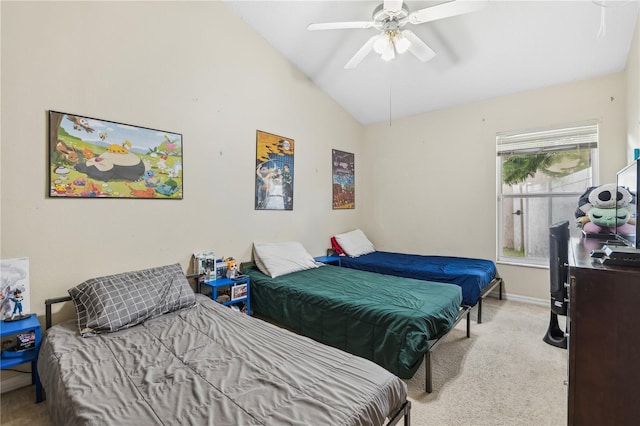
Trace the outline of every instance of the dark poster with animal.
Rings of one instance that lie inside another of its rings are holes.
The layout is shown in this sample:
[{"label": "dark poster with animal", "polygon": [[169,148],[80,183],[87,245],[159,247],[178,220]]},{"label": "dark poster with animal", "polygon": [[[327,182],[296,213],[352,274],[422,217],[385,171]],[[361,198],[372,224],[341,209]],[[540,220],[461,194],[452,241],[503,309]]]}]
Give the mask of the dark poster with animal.
[{"label": "dark poster with animal", "polygon": [[332,152],[332,201],[333,209],[355,209],[355,167],[354,154],[333,149]]}]

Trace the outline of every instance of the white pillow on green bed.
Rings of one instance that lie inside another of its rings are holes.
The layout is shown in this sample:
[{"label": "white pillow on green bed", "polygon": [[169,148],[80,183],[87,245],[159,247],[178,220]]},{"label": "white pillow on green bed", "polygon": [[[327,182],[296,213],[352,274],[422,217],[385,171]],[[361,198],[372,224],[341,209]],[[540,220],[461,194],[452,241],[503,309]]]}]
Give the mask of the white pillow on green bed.
[{"label": "white pillow on green bed", "polygon": [[294,272],[315,268],[322,265],[314,261],[313,258],[299,242],[282,242],[280,243],[254,243],[254,261],[261,272],[273,278]]}]

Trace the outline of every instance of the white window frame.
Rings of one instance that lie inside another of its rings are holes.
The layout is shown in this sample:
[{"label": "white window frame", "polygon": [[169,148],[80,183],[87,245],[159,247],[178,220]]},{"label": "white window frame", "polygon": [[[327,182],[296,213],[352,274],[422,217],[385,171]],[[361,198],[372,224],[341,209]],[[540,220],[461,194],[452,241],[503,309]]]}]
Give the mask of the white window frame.
[{"label": "white window frame", "polygon": [[548,268],[548,259],[526,257],[505,256],[503,252],[504,231],[503,216],[503,201],[508,198],[518,198],[522,199],[568,197],[576,198],[576,208],[578,198],[587,188],[580,192],[538,192],[534,194],[502,194],[502,166],[501,155],[512,153],[530,154],[535,152],[556,151],[567,149],[591,149],[591,186],[597,186],[599,180],[598,169],[599,124],[597,120],[590,120],[585,122],[555,126],[542,129],[496,133],[496,161],[497,209],[496,258],[498,263],[544,268]]}]

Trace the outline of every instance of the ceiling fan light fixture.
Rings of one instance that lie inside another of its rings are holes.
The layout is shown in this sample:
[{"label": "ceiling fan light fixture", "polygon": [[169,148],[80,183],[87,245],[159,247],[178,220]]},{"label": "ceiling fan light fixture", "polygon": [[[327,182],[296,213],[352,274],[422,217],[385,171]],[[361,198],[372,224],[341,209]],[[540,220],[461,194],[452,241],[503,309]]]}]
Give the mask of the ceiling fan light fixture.
[{"label": "ceiling fan light fixture", "polygon": [[399,54],[403,54],[404,53],[408,50],[411,45],[411,42],[406,38],[404,36],[401,32],[397,32],[393,40],[394,40],[394,44],[395,48]]},{"label": "ceiling fan light fixture", "polygon": [[395,57],[395,51],[393,42],[391,38],[387,38],[386,49],[382,52],[381,57],[384,61],[390,61],[394,59]]},{"label": "ceiling fan light fixture", "polygon": [[[410,30],[401,30],[407,24],[420,24],[456,16],[480,10],[488,4],[490,0],[448,0],[434,6],[430,6],[411,12],[403,0],[382,0],[382,3],[375,8],[372,15],[372,20],[366,21],[314,23],[307,26],[308,30],[360,29],[374,28],[382,33],[371,36],[349,61],[344,65],[345,69],[353,69],[373,50],[386,61],[394,60],[396,53],[401,54],[409,51],[422,62],[427,62],[437,55],[434,51]],[[591,0],[595,2],[604,2],[613,0]]]},{"label": "ceiling fan light fixture", "polygon": [[379,54],[382,54],[387,50],[389,42],[389,38],[387,33],[383,33],[385,34],[381,34],[375,42],[373,46],[374,51]]}]

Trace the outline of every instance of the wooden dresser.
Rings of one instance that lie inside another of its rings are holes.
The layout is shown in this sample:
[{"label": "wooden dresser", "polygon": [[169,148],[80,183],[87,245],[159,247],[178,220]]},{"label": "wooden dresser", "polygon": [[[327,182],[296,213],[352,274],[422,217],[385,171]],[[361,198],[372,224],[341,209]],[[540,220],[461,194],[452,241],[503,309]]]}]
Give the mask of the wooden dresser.
[{"label": "wooden dresser", "polygon": [[568,392],[568,425],[640,425],[640,267],[605,266],[589,257],[590,250],[599,247],[604,243],[587,239],[571,239],[569,255],[569,369]]}]

